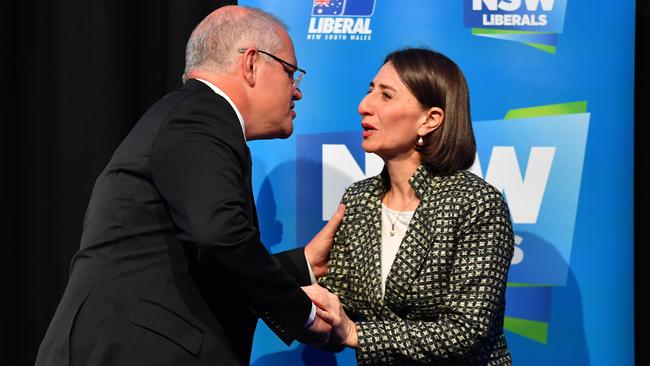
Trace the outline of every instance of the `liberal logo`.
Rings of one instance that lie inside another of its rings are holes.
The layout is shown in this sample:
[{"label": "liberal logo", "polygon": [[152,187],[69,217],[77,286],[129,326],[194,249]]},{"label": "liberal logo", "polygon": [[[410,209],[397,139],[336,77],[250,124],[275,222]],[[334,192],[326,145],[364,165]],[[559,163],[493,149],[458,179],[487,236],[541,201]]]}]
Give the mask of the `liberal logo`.
[{"label": "liberal logo", "polygon": [[472,34],[479,36],[519,42],[553,54],[556,52],[557,35],[563,31],[565,13],[567,0],[464,0],[465,9],[464,16],[465,27],[472,28]]},{"label": "liberal logo", "polygon": [[311,13],[311,17],[308,32],[307,39],[312,40],[342,40],[365,41],[371,40],[372,31],[370,27],[371,17],[374,12],[375,0],[314,0]]}]

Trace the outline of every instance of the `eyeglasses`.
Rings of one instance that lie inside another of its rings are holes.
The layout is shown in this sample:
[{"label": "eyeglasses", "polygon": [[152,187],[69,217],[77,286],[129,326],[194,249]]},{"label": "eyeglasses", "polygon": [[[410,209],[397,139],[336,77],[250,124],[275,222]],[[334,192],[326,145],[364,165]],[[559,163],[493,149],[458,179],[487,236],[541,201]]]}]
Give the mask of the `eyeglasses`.
[{"label": "eyeglasses", "polygon": [[[294,65],[268,52],[260,50],[255,50],[258,52],[266,55],[270,57],[284,66],[287,73],[292,82],[293,87],[297,89],[302,80],[306,74],[305,70],[300,68],[296,65]],[[246,50],[246,48],[239,48],[239,53],[244,53]]]}]

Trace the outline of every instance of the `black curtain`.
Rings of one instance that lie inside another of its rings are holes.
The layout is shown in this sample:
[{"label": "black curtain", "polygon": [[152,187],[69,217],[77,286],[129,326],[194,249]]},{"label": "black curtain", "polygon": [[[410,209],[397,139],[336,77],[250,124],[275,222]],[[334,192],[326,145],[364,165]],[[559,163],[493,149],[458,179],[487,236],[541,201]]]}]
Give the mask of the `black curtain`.
[{"label": "black curtain", "polygon": [[0,235],[2,241],[0,314],[2,331],[0,337],[0,365],[32,365],[37,349],[66,285],[70,260],[79,245],[82,220],[94,181],[116,147],[147,107],[162,96],[180,86],[184,63],[184,47],[193,27],[212,10],[237,1],[203,0],[67,0],[31,1],[3,0],[0,6],[0,77],[2,81],[1,172],[2,221]]},{"label": "black curtain", "polygon": [[[78,247],[83,216],[94,180],[126,133],[149,105],[166,93],[180,86],[183,67],[184,45],[193,27],[212,10],[237,1],[200,0],[42,0],[32,1],[0,0],[0,149],[0,243],[0,365],[30,365],[66,284],[70,259]],[[647,250],[645,246],[647,215],[638,202],[648,197],[645,170],[648,157],[647,143],[649,114],[647,108],[650,91],[648,83],[650,6],[648,0],[637,0],[635,76],[635,291],[638,295],[646,271]],[[635,300],[637,325],[637,363],[641,364],[646,358],[641,339],[648,301],[637,296]]]},{"label": "black curtain", "polygon": [[634,141],[635,145],[634,216],[634,231],[635,239],[634,248],[635,330],[635,356],[637,365],[646,365],[650,359],[647,348],[647,332],[644,328],[647,323],[649,304],[648,295],[643,291],[648,282],[646,278],[648,274],[648,242],[644,241],[648,239],[648,214],[644,204],[650,200],[647,172],[647,164],[650,153],[648,146],[648,125],[650,121],[649,105],[650,97],[650,84],[648,76],[650,61],[650,0],[637,0],[636,5],[635,60],[635,131]]}]

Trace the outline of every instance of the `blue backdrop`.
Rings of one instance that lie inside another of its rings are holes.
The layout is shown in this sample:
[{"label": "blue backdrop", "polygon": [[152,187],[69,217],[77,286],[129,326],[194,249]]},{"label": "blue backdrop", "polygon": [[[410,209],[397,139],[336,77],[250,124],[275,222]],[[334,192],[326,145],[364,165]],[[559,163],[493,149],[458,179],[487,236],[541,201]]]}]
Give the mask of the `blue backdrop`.
[{"label": "blue backdrop", "polygon": [[[508,281],[505,331],[515,364],[542,365],[633,364],[633,120],[634,0],[615,2],[579,0],[427,0],[399,1],[375,0],[244,0],[239,4],[259,7],[278,15],[289,27],[300,65],[309,72],[300,86],[305,98],[297,104],[294,136],[285,141],[252,141],[254,183],[263,240],[272,252],[304,245],[321,227],[334,210],[346,185],[382,170],[382,161],[360,149],[361,129],[357,106],[388,52],[406,46],[427,46],[450,56],[464,71],[470,88],[472,113],[478,146],[477,160],[471,170],[502,190],[511,210],[516,236],[516,248]],[[287,348],[260,321],[256,335],[252,359],[253,365],[355,365],[353,350],[335,354],[324,353],[299,344]]]}]

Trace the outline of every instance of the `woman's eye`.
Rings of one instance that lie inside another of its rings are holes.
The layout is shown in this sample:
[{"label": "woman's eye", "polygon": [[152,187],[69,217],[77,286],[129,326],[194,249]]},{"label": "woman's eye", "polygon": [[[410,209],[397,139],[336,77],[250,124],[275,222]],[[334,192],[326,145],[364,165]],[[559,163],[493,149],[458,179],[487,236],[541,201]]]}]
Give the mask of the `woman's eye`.
[{"label": "woman's eye", "polygon": [[382,95],[384,99],[391,99],[392,97],[391,95],[385,92],[383,92]]}]

